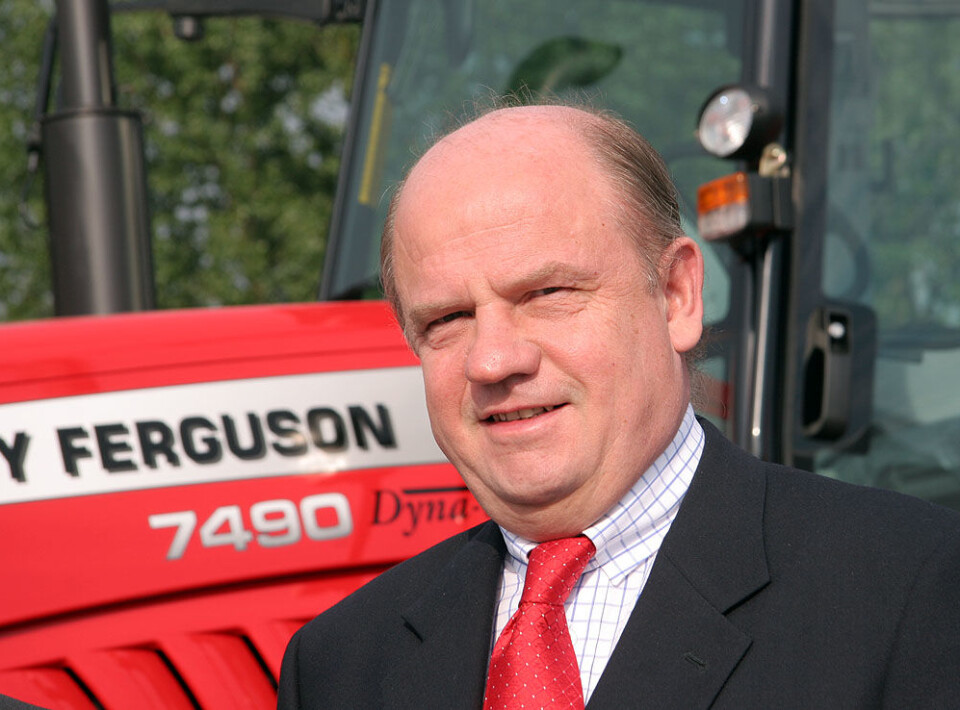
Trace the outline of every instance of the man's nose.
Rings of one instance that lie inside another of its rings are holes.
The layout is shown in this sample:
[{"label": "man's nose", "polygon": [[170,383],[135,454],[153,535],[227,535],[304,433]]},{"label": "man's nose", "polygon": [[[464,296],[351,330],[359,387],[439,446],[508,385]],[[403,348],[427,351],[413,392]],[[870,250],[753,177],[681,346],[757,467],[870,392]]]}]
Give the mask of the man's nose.
[{"label": "man's nose", "polygon": [[535,373],[539,366],[541,353],[538,345],[525,336],[506,315],[483,314],[475,314],[473,340],[466,358],[465,377],[474,384],[495,384],[515,375],[529,375]]}]

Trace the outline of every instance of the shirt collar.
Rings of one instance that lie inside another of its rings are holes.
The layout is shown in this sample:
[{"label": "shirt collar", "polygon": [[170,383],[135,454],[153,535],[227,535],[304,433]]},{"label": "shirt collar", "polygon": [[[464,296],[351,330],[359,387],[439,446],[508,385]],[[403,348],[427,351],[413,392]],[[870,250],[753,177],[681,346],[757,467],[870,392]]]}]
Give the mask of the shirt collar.
[{"label": "shirt collar", "polygon": [[[586,569],[600,569],[609,577],[612,584],[617,584],[642,562],[657,552],[688,488],[701,456],[704,442],[704,433],[694,414],[692,406],[688,406],[679,429],[668,446],[619,501],[598,520],[582,532],[593,541],[597,551]],[[508,553],[507,564],[519,571],[526,566],[529,553],[537,544],[501,528]]]}]

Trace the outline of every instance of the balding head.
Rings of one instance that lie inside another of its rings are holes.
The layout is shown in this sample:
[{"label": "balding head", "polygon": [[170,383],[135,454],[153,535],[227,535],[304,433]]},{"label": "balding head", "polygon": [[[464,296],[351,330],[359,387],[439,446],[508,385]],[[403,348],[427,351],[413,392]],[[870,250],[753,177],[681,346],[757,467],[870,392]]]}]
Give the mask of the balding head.
[{"label": "balding head", "polygon": [[403,305],[398,298],[394,268],[394,248],[396,213],[408,183],[435,170],[443,158],[468,161],[476,150],[495,155],[512,147],[526,150],[531,160],[546,147],[551,147],[555,135],[566,135],[573,144],[580,144],[587,158],[611,187],[613,215],[622,230],[634,241],[652,287],[658,282],[661,257],[667,246],[683,234],[676,192],[663,160],[647,141],[622,120],[608,113],[587,108],[552,105],[536,105],[497,109],[485,114],[438,140],[415,165],[393,195],[382,235],[381,250],[381,281],[385,296],[392,306],[402,327],[405,323]]}]

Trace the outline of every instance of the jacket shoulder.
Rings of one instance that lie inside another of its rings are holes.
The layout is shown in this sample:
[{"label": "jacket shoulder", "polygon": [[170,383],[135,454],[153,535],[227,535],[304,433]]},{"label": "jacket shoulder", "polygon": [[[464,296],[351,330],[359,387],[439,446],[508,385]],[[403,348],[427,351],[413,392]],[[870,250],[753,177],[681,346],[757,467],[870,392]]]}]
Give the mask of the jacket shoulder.
[{"label": "jacket shoulder", "polygon": [[715,600],[730,601],[731,597],[716,595],[717,580],[743,579],[745,559],[764,569],[755,577],[758,589],[723,607],[727,620],[752,640],[750,649],[724,690],[725,707],[782,707],[795,702],[804,707],[955,707],[960,684],[956,671],[960,657],[960,513],[903,494],[846,483],[808,472],[761,461],[727,442],[717,430],[709,428],[703,459],[679,514],[686,515],[684,530],[678,528],[672,555],[686,575]]},{"label": "jacket shoulder", "polygon": [[[731,476],[763,487],[765,532],[776,537],[778,531],[803,533],[805,539],[825,537],[833,544],[848,536],[860,547],[876,546],[881,539],[894,548],[905,544],[935,545],[945,538],[960,537],[960,514],[956,511],[898,492],[848,483],[807,471],[762,461],[729,442],[714,428],[706,423],[707,443],[701,465],[705,476]],[[737,483],[731,479],[724,484],[735,487]]]},{"label": "jacket shoulder", "polygon": [[416,649],[420,639],[408,620],[415,617],[425,605],[455,604],[465,588],[485,585],[493,589],[491,580],[471,579],[481,576],[481,570],[501,564],[504,545],[496,524],[488,522],[444,541],[386,571],[302,627],[291,640],[285,653],[279,686],[280,708],[319,707],[379,707],[382,703],[382,680],[394,674],[399,660]]},{"label": "jacket shoulder", "polygon": [[[354,620],[359,619],[367,626],[377,614],[395,614],[419,598],[428,587],[433,585],[453,559],[471,542],[499,538],[499,531],[493,523],[487,522],[445,540],[410,558],[401,562],[387,570],[321,614],[305,626],[302,631],[308,635],[313,631],[322,628],[349,628]],[[355,638],[357,631],[355,627],[350,629],[351,636]]]}]

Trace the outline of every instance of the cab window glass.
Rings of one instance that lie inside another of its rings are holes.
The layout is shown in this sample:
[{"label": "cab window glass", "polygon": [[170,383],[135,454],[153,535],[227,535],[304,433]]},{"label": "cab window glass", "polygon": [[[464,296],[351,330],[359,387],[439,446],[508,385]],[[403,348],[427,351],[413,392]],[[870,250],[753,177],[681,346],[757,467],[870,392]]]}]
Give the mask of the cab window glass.
[{"label": "cab window glass", "polygon": [[825,246],[823,290],[828,297],[866,304],[877,314],[878,336],[871,430],[861,452],[824,452],[817,458],[818,471],[860,483],[896,489],[960,508],[960,296],[960,166],[954,146],[960,145],[960,1],[892,3],[840,0],[837,5],[830,143],[828,234]]}]

